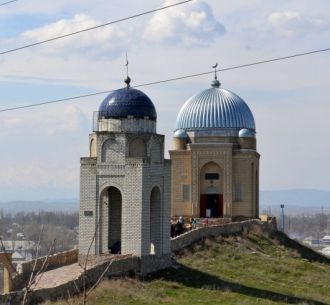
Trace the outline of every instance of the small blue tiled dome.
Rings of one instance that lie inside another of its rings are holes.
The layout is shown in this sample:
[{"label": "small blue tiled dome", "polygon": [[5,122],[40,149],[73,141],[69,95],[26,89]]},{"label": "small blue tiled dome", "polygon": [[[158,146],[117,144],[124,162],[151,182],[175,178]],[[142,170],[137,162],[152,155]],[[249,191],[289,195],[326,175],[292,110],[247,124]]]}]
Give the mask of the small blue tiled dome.
[{"label": "small blue tiled dome", "polygon": [[181,129],[177,130],[176,130],[174,134],[174,138],[179,138],[184,139],[188,137],[188,135],[185,130]]},{"label": "small blue tiled dome", "polygon": [[220,88],[220,83],[216,80],[212,82],[212,88],[203,91],[191,97],[182,107],[178,115],[176,123],[176,130],[181,129],[188,131],[193,131],[209,129],[241,129],[246,128],[255,132],[255,122],[251,111],[242,98],[230,91]]},{"label": "small blue tiled dome", "polygon": [[241,138],[255,138],[255,132],[253,130],[245,128],[244,128],[240,130],[238,136]]},{"label": "small blue tiled dome", "polygon": [[108,95],[101,104],[99,108],[99,116],[107,119],[110,118],[126,118],[129,116],[142,119],[147,117],[151,120],[157,121],[157,114],[154,105],[148,96],[144,93],[136,89],[132,88],[128,86],[128,87],[121,89],[116,90]]}]

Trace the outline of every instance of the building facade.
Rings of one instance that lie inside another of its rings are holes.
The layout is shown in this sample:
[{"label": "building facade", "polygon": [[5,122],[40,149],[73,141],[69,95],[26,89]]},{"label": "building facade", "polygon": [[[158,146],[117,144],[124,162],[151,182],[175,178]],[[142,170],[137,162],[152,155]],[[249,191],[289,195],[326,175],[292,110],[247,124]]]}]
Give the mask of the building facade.
[{"label": "building facade", "polygon": [[164,136],[157,133],[156,128],[157,115],[154,105],[146,94],[130,87],[130,78],[126,80],[127,87],[111,92],[101,104],[98,111],[94,113],[94,131],[89,138],[89,156],[81,159],[79,233],[79,254],[100,255],[110,253],[132,254],[139,257],[154,256],[170,258],[170,217],[201,217],[241,219],[248,218],[257,218],[259,214],[259,155],[256,149],[256,130],[253,115],[246,103],[236,94],[222,88],[216,76],[210,88],[191,97],[182,107],[178,115],[173,140],[173,148],[170,152],[171,161],[164,158]]},{"label": "building facade", "polygon": [[234,219],[255,218],[259,215],[259,155],[256,149],[256,132],[254,119],[252,113],[246,103],[236,94],[222,88],[216,76],[210,88],[191,97],[182,107],[178,115],[173,140],[173,148],[170,152],[172,170],[171,177],[171,211],[172,217],[185,216],[221,218],[226,217]]},{"label": "building facade", "polygon": [[87,254],[90,247],[90,255],[99,255],[111,252],[113,253],[130,254],[141,257],[151,255],[161,256],[170,254],[169,224],[170,212],[170,161],[164,159],[164,136],[156,133],[156,124],[157,116],[155,108],[151,100],[142,92],[130,87],[130,78],[126,80],[127,87],[110,93],[100,106],[98,111],[94,113],[94,131],[90,136],[89,141],[90,153],[89,157],[81,158],[80,189],[80,201],[79,250],[80,254]]}]

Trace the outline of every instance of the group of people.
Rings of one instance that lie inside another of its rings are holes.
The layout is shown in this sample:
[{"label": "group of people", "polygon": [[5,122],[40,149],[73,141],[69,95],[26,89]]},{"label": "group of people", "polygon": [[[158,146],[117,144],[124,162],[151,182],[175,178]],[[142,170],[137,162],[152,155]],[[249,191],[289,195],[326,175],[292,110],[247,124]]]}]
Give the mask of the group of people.
[{"label": "group of people", "polygon": [[184,220],[184,219],[181,215],[175,223],[171,223],[171,238],[176,237],[188,230],[196,229],[197,225],[197,221],[194,217],[190,218],[190,222],[186,227]]}]

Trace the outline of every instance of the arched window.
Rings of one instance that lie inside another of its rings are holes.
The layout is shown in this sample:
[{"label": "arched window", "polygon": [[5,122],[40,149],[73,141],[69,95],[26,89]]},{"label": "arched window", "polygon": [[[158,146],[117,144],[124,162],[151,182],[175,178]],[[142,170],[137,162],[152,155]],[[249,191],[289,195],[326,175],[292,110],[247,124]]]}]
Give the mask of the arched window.
[{"label": "arched window", "polygon": [[242,189],[242,184],[240,183],[235,183],[234,188],[234,201],[237,201],[238,202],[243,200]]},{"label": "arched window", "polygon": [[96,152],[96,143],[95,139],[92,138],[90,142],[90,157],[96,157],[97,153]]},{"label": "arched window", "polygon": [[123,148],[121,141],[117,139],[108,139],[103,143],[102,148],[101,158],[101,162],[105,162],[120,163],[124,157]]},{"label": "arched window", "polygon": [[161,194],[160,190],[156,185],[152,190],[150,198],[150,254],[157,254],[161,252],[161,247],[162,243],[161,238],[161,230],[162,226],[161,215]]},{"label": "arched window", "polygon": [[112,142],[113,142],[112,139],[109,139],[105,141],[102,146],[101,161],[102,162],[106,162],[108,158],[106,157],[108,156],[110,152],[109,152]]},{"label": "arched window", "polygon": [[150,154],[152,164],[153,163],[160,163],[162,158],[161,149],[161,143],[156,139],[154,139],[153,144],[152,142]]},{"label": "arched window", "polygon": [[142,158],[146,157],[147,153],[146,145],[144,140],[140,138],[136,138],[130,142],[129,149],[129,156],[132,157],[137,157]]}]

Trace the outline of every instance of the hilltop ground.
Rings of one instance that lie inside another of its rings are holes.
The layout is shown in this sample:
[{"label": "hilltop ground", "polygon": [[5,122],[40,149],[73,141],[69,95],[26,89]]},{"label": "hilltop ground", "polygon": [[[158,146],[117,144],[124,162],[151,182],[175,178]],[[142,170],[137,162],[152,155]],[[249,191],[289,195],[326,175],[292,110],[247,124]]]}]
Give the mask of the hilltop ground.
[{"label": "hilltop ground", "polygon": [[[257,230],[238,236],[220,237],[213,239],[206,239],[177,254],[175,258],[177,263],[172,267],[153,275],[142,281],[135,279],[115,279],[103,281],[100,285],[88,298],[88,304],[99,305],[121,305],[125,304],[144,305],[167,304],[190,305],[195,304],[212,305],[219,304],[223,305],[230,304],[244,305],[253,304],[330,304],[330,263],[324,262],[310,261],[301,257],[305,255],[280,244],[279,235],[269,238]],[[82,299],[76,298],[68,301],[60,301],[56,303],[47,302],[43,305],[82,304]]]}]

